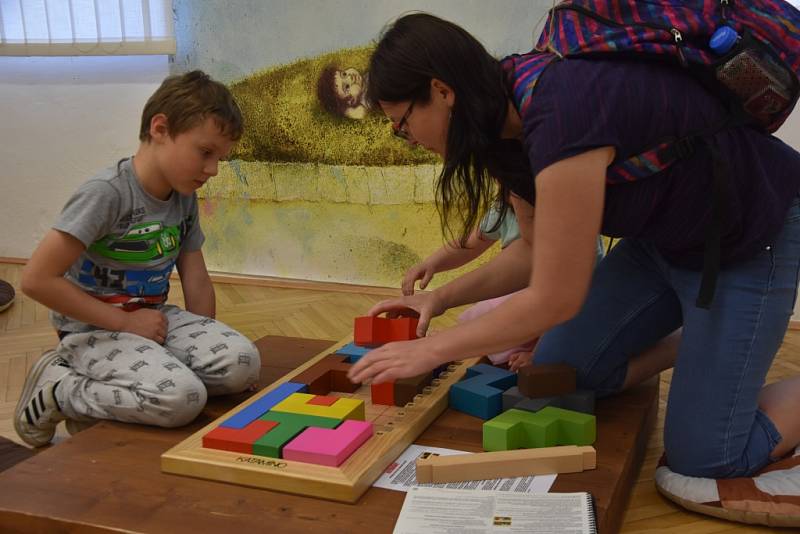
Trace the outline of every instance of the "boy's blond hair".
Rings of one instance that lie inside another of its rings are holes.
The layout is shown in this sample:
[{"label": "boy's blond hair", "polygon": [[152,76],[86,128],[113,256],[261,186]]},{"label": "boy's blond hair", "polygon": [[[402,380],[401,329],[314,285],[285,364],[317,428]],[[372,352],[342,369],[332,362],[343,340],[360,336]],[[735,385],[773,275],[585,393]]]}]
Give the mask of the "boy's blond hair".
[{"label": "boy's blond hair", "polygon": [[159,113],[167,116],[169,134],[172,138],[196,126],[209,116],[213,117],[222,134],[234,141],[239,141],[243,132],[243,119],[239,108],[233,96],[225,85],[212,79],[201,70],[195,70],[184,74],[167,77],[153,95],[148,99],[142,114],[139,138],[142,142],[150,142],[150,126],[152,118]]}]

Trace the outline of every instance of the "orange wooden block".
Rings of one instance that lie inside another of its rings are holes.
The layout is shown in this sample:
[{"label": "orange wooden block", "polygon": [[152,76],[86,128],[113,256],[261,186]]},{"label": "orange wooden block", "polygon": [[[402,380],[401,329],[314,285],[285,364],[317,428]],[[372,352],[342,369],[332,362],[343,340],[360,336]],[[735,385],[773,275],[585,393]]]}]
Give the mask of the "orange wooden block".
[{"label": "orange wooden block", "polygon": [[253,454],[253,443],[279,424],[276,422],[256,419],[246,426],[240,429],[224,427],[217,427],[202,437],[203,448],[217,449],[248,454]]},{"label": "orange wooden block", "polygon": [[335,403],[338,399],[338,397],[326,396],[317,396],[307,402],[306,404],[320,405],[325,406],[330,406]]},{"label": "orange wooden block", "polygon": [[394,404],[394,382],[386,382],[381,384],[375,384],[371,385],[371,398],[372,404],[386,405],[393,406]]}]

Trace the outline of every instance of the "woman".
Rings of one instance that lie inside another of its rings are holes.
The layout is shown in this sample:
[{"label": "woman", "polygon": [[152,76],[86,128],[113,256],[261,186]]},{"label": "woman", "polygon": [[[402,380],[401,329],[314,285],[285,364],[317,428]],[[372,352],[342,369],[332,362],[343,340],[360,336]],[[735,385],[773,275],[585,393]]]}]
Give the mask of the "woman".
[{"label": "woman", "polygon": [[[746,127],[731,128],[715,134],[713,142],[729,167],[719,275],[710,310],[695,306],[702,277],[704,242],[711,215],[712,159],[708,146],[697,146],[693,155],[646,179],[620,185],[606,185],[608,167],[670,138],[679,138],[722,121],[725,111],[720,101],[679,68],[656,63],[615,59],[570,59],[552,64],[540,78],[530,105],[521,113],[509,90],[515,75],[515,61],[498,62],[463,28],[424,13],[401,17],[384,33],[371,60],[368,93],[375,106],[380,106],[399,135],[442,156],[444,165],[437,187],[443,223],[449,229],[457,218],[463,237],[495,197],[489,172],[509,190],[525,246],[509,247],[486,265],[434,291],[381,302],[369,311],[371,315],[411,308],[420,314],[419,334],[423,336],[431,318],[452,307],[519,291],[502,305],[475,320],[418,340],[388,344],[372,352],[351,368],[351,380],[381,382],[423,373],[446,361],[496,352],[542,335],[536,351],[536,363],[566,362],[577,369],[579,387],[594,389],[601,397],[623,390],[674,365],[665,426],[665,449],[670,467],[680,474],[715,478],[745,476],[788,453],[800,442],[800,420],[793,412],[800,403],[800,376],[763,388],[768,369],[782,341],[794,304],[800,260],[800,155],[779,140]],[[623,238],[593,272],[595,238],[598,233]]]}]

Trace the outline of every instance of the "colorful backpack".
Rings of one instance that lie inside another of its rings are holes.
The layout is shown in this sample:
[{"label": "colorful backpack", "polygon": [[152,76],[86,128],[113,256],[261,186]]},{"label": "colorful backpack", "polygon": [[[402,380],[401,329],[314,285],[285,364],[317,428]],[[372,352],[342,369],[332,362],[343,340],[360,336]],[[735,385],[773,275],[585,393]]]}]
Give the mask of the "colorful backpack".
[{"label": "colorful backpack", "polygon": [[720,262],[721,227],[724,220],[726,163],[716,152],[713,134],[725,128],[746,124],[772,133],[784,122],[794,107],[800,94],[800,12],[784,0],[647,0],[564,0],[551,10],[535,50],[527,54],[510,56],[503,61],[517,107],[522,115],[535,99],[536,84],[547,67],[557,61],[574,57],[635,57],[667,62],[684,67],[724,100],[730,111],[729,120],[704,132],[684,138],[668,140],[639,154],[615,163],[607,172],[607,183],[619,184],[641,179],[662,171],[680,159],[690,157],[698,144],[705,144],[712,151],[714,182],[713,215],[706,242],[703,280],[697,305],[708,309],[712,300]]}]

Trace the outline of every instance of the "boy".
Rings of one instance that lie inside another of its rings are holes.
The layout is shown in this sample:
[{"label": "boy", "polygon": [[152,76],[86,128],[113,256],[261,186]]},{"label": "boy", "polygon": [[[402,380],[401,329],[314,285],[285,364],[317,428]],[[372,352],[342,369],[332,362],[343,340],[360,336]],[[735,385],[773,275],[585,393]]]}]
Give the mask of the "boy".
[{"label": "boy", "polygon": [[[226,157],[244,130],[240,111],[228,89],[199,70],[167,78],[147,102],[143,112],[137,153],[90,179],[71,197],[51,230],[45,235],[22,274],[22,291],[50,308],[61,342],[55,351],[47,351],[29,372],[15,412],[15,429],[23,440],[36,448],[51,442],[58,422],[65,419],[71,433],[101,418],[167,427],[184,425],[200,414],[208,395],[236,393],[256,384],[261,363],[257,349],[248,339],[215,320],[215,293],[200,249],[205,238],[199,225],[196,190],[217,173],[218,161]],[[177,265],[185,298],[186,310],[166,304],[172,267]]]}]

